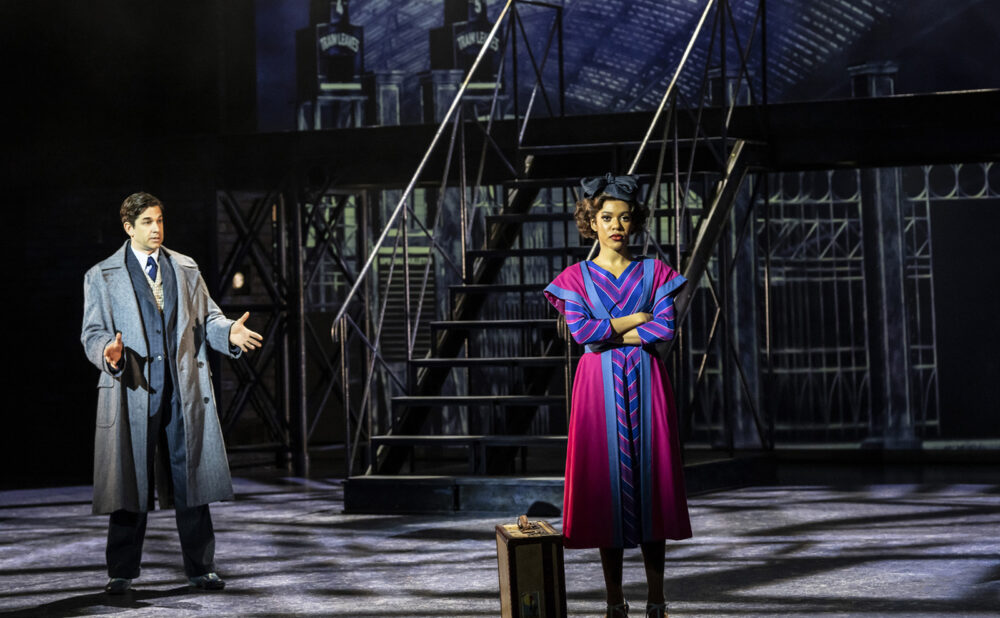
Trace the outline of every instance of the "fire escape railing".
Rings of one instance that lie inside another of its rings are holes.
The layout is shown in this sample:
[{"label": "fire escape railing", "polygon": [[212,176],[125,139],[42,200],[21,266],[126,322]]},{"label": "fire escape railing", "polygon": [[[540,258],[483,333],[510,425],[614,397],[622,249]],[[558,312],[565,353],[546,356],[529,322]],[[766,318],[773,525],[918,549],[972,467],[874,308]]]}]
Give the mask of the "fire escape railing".
[{"label": "fire escape railing", "polygon": [[[491,150],[514,178],[521,178],[519,158],[512,162],[492,137],[508,49],[512,50],[513,94],[517,149],[522,145],[526,128],[539,99],[551,115],[555,112],[542,79],[554,38],[559,50],[559,114],[563,113],[562,7],[542,2],[507,0],[422,157],[334,317],[330,333],[340,358],[340,379],[345,419],[346,476],[354,475],[358,456],[366,444],[364,469],[370,472],[377,457],[369,439],[376,433],[377,414],[372,403],[378,366],[401,388],[408,380],[398,378],[379,353],[397,254],[402,252],[402,265],[407,361],[413,360],[417,326],[425,306],[431,261],[426,260],[416,300],[410,297],[410,246],[407,229],[414,223],[420,226],[431,248],[464,283],[470,279],[465,257],[468,229],[467,211],[470,188],[474,203],[481,189],[487,150]],[[752,104],[766,102],[766,88],[758,96],[749,67],[754,38],[760,36],[762,90],[766,85],[766,2],[760,1],[744,45],[728,0],[707,1],[627,172],[634,173],[650,145],[659,145],[659,159],[645,199],[660,195],[663,183],[672,187],[668,198],[673,214],[673,256],[669,256],[647,229],[644,235],[644,245],[675,264],[690,281],[677,298],[678,337],[660,351],[675,358],[684,354],[684,322],[695,294],[702,290],[715,305],[711,329],[693,390],[693,399],[697,396],[712,342],[729,315],[730,294],[726,291],[739,249],[731,255],[727,248],[718,256],[721,281],[713,280],[708,269],[748,170],[757,162],[753,145],[728,137],[729,122],[744,85]],[[517,31],[527,39],[518,4],[553,9],[556,15],[540,59],[527,47],[535,79],[524,116],[520,114],[517,81]],[[502,39],[501,59],[485,125],[477,118],[466,121],[463,103],[469,84],[493,41]],[[389,249],[388,239],[395,229],[381,307],[375,310],[373,335],[367,336],[350,311],[376,260]],[[458,178],[462,263],[458,266],[436,242],[434,232],[442,212],[456,156],[460,167]],[[433,223],[424,227],[414,215],[413,194],[436,150],[445,140],[448,144]],[[771,431],[750,391],[734,345],[723,335],[721,358],[731,375],[740,375],[742,390],[749,403],[761,446],[771,446]],[[692,53],[711,21],[711,35],[698,97],[692,102],[681,92],[679,81]],[[689,203],[697,153],[707,151],[715,162],[715,185],[705,187],[707,207],[695,218]],[[360,403],[352,402],[349,347],[353,338],[367,352]],[[484,135],[474,182],[468,182],[465,132],[469,124]],[[734,221],[739,238],[744,239],[754,215],[752,206],[757,200],[752,196],[741,221]],[[707,127],[701,118],[708,105],[724,108],[719,127]],[[683,139],[679,134],[679,115],[689,115],[695,135]],[[718,83],[710,93],[712,53],[718,52]],[[733,54],[739,60],[735,80],[730,81],[727,64]],[[765,321],[769,324],[767,289],[765,284]],[[682,145],[689,157],[684,168],[681,162]],[[765,346],[770,349],[769,328],[765,328]],[[662,122],[662,139],[652,139]],[[567,373],[573,358],[566,354]],[[685,406],[693,411],[695,400]]]},{"label": "fire escape railing", "polygon": [[[515,178],[520,176],[516,162],[511,162],[492,136],[494,121],[500,111],[499,103],[509,48],[511,52],[512,90],[515,126],[519,126],[517,144],[522,142],[529,120],[535,115],[536,101],[541,98],[549,115],[564,113],[562,45],[562,6],[533,0],[507,0],[439,124],[431,142],[385,223],[383,229],[335,315],[329,332],[340,356],[340,378],[345,418],[346,476],[352,476],[360,448],[375,431],[376,414],[370,403],[379,363],[398,387],[405,383],[379,355],[390,289],[395,274],[397,253],[402,252],[407,360],[412,360],[420,317],[426,302],[431,260],[425,262],[417,300],[412,299],[410,289],[410,247],[407,229],[414,224],[419,226],[431,248],[465,282],[469,275],[464,255],[468,242],[468,197],[470,190],[474,204],[481,191],[488,150],[492,152]],[[385,287],[372,336],[366,336],[350,311],[375,262],[389,247],[389,236],[398,228],[392,243]],[[436,241],[435,230],[443,211],[445,193],[456,157],[460,166],[459,179],[462,260],[459,266]],[[467,118],[464,103],[471,82],[495,40],[500,40],[500,61],[484,127],[479,118]],[[438,197],[434,220],[429,226],[423,226],[415,215],[412,202],[415,188],[421,181],[432,157],[450,129],[444,167],[437,193]],[[537,58],[530,45],[521,15],[521,5],[553,11],[554,15],[541,58]],[[352,404],[349,348],[352,338],[357,338],[368,353],[361,400],[356,406]],[[526,108],[522,115],[519,107],[518,32],[522,35],[535,79]],[[468,124],[482,134],[483,142],[474,181],[469,184],[465,132]],[[554,108],[543,78],[554,42],[557,48],[558,66],[558,109]],[[368,447],[366,469],[371,469],[375,453]]]}]

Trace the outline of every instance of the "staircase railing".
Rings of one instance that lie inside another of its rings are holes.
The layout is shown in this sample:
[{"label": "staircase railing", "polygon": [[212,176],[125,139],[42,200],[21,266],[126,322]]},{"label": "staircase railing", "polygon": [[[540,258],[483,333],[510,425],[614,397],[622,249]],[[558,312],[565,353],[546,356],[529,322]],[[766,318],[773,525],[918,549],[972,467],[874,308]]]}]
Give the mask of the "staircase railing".
[{"label": "staircase railing", "polygon": [[[559,115],[564,113],[562,43],[562,6],[535,0],[507,0],[468,70],[412,176],[399,196],[380,233],[335,315],[330,332],[334,345],[339,351],[341,388],[345,418],[346,476],[353,475],[360,448],[367,443],[365,469],[370,471],[376,456],[370,444],[377,420],[373,391],[379,369],[401,389],[408,381],[397,377],[392,366],[380,353],[385,320],[398,254],[402,254],[403,286],[407,359],[412,360],[421,316],[425,308],[432,260],[426,260],[416,300],[411,298],[410,246],[408,229],[412,226],[418,227],[432,250],[463,282],[469,275],[464,254],[467,247],[469,194],[476,203],[481,192],[488,151],[506,168],[512,177],[518,176],[518,166],[510,161],[493,137],[494,121],[502,112],[500,101],[509,49],[512,74],[513,118],[518,129],[517,144],[522,140],[529,121],[535,114],[535,102],[540,94],[550,115],[555,114],[542,76],[553,45],[557,44]],[[350,315],[360,291],[367,283],[377,259],[389,249],[389,240],[394,230],[387,276],[371,335]],[[444,210],[446,194],[456,157],[459,165],[459,211],[462,259],[459,265],[437,241],[436,229]],[[450,134],[440,183],[434,221],[428,226],[422,225],[412,204],[415,189],[422,180],[450,128]],[[500,42],[500,60],[484,127],[477,115],[467,118],[470,84],[495,42]],[[540,61],[536,59],[521,18],[522,6],[552,11],[554,15]],[[522,35],[533,71],[534,81],[527,108],[522,114],[519,107],[518,32]],[[365,352],[361,400],[356,406],[352,401],[351,341],[356,341]],[[474,127],[481,135],[482,145],[474,182],[468,183],[466,125]]]},{"label": "staircase railing", "polygon": [[[345,419],[346,476],[353,476],[359,454],[364,450],[365,470],[371,472],[378,455],[370,444],[375,432],[392,433],[391,421],[380,429],[373,391],[380,371],[407,395],[411,380],[397,378],[393,367],[380,354],[387,310],[398,254],[402,253],[403,287],[407,361],[412,361],[420,319],[426,303],[431,260],[425,262],[416,299],[411,298],[410,247],[409,228],[419,227],[431,250],[463,283],[471,280],[467,257],[469,192],[474,204],[479,200],[488,153],[515,179],[523,175],[520,157],[512,161],[492,136],[510,50],[514,83],[512,92],[516,137],[514,152],[519,150],[539,99],[551,114],[555,113],[542,78],[554,40],[559,47],[559,114],[563,114],[562,7],[543,2],[507,0],[437,128],[416,169],[403,190],[333,320],[330,336],[340,352],[340,377]],[[659,158],[646,199],[659,201],[662,184],[672,188],[667,200],[673,211],[673,256],[669,256],[650,231],[645,230],[644,245],[672,263],[691,281],[677,300],[679,354],[683,354],[683,322],[725,225],[747,169],[746,142],[728,139],[728,127],[738,96],[715,95],[733,91],[726,65],[732,53],[726,39],[731,36],[739,62],[735,86],[737,95],[745,84],[751,102],[766,101],[766,92],[756,96],[748,59],[755,35],[766,32],[765,2],[760,1],[745,46],[741,41],[729,0],[707,1],[626,173],[635,173],[650,144],[659,144]],[[526,46],[534,74],[532,92],[522,116],[519,106],[517,32],[527,37],[519,12],[519,4],[554,10],[555,16],[542,54],[538,57]],[[495,40],[503,44],[485,126],[478,117],[467,120],[466,96],[471,82]],[[389,240],[395,229],[381,306],[369,317],[374,324],[368,336],[350,312],[377,259],[389,251]],[[712,215],[694,223],[689,201],[697,156],[707,150],[718,164]],[[458,186],[462,260],[459,265],[438,242],[435,233],[445,205],[446,189],[451,186],[456,156],[459,164]],[[415,215],[413,195],[443,142],[448,143],[433,222],[426,226]],[[713,25],[700,88],[694,102],[685,97],[678,84],[709,22]],[[351,340],[364,351],[361,396],[356,406],[352,400]],[[483,134],[475,180],[470,183],[466,149],[466,127]],[[717,127],[707,127],[703,119],[709,103],[724,109]],[[716,305],[716,323],[726,315],[711,277],[706,287]],[[712,50],[718,51],[719,86],[710,92]],[[681,114],[688,115],[694,135],[683,140],[679,134]],[[753,412],[763,445],[768,443],[756,406]],[[745,230],[753,211],[749,211],[739,229]],[[730,273],[731,256],[720,272]],[[567,353],[565,375],[569,375],[571,356]],[[689,158],[682,168],[682,144]],[[662,139],[653,140],[662,123]],[[766,76],[766,59],[762,59],[763,72]],[[761,40],[762,58],[766,48]]]},{"label": "staircase railing", "polygon": [[[760,403],[751,389],[734,340],[740,335],[729,321],[733,312],[734,269],[739,259],[754,259],[741,254],[754,221],[760,182],[755,182],[749,197],[741,188],[749,170],[764,163],[758,145],[730,137],[730,122],[737,103],[749,104],[757,108],[756,123],[766,128],[761,105],[767,102],[766,2],[759,2],[745,41],[741,41],[730,0],[718,0],[707,58],[718,52],[718,65],[706,62],[699,92],[694,105],[678,91],[671,101],[651,196],[659,193],[668,146],[672,165],[670,182],[674,216],[674,262],[688,281],[675,298],[677,336],[659,350],[665,359],[673,354],[675,375],[684,370],[684,357],[694,359],[689,340],[691,303],[700,292],[712,314],[695,374],[683,377],[690,386],[689,399],[680,403],[688,434],[691,430],[707,373],[706,368],[714,346],[718,346],[725,439],[721,442],[732,449],[734,444],[732,408],[737,391],[750,412],[760,447],[769,448],[773,443],[771,425],[764,420]],[[699,219],[696,223],[689,205],[698,143],[705,141],[719,166],[714,184],[706,182]],[[680,167],[679,113],[689,115],[693,128],[686,171]],[[764,309],[765,357],[770,361],[769,263],[764,261]],[[752,46],[758,34],[760,46],[760,85],[758,94],[749,68]],[[720,110],[716,126],[705,126],[706,109],[710,105]],[[728,68],[733,50],[738,63],[733,79]],[[719,281],[713,280],[709,266],[714,258]],[[723,233],[729,225],[729,236]]]},{"label": "staircase railing", "polygon": [[[647,194],[647,204],[660,195],[664,182],[671,188],[668,202],[673,208],[673,255],[668,257],[647,226],[656,219],[650,216],[644,234],[644,254],[651,248],[662,258],[671,262],[689,280],[675,299],[677,336],[659,350],[665,360],[675,351],[673,372],[676,380],[684,365],[678,357],[690,354],[685,348],[689,310],[696,294],[704,288],[714,313],[691,389],[691,399],[681,403],[689,430],[706,372],[708,358],[717,338],[721,339],[723,381],[739,375],[739,389],[723,385],[725,396],[738,389],[750,409],[760,446],[771,446],[770,425],[762,418],[760,405],[751,391],[735,347],[722,328],[731,311],[728,289],[739,251],[731,255],[723,231],[728,224],[737,229],[739,245],[745,240],[754,218],[758,183],[738,221],[732,221],[734,203],[742,197],[741,186],[751,166],[763,162],[755,158],[754,145],[729,138],[730,123],[737,102],[757,106],[766,102],[766,2],[760,1],[744,42],[741,38],[730,0],[708,0],[626,173],[635,173],[662,120],[662,132],[658,160]],[[711,16],[712,25],[698,95],[692,102],[676,86]],[[707,148],[716,161],[715,183],[707,183],[703,196],[708,205],[695,221],[689,203],[696,174],[696,157]],[[770,361],[769,262],[764,263],[765,357]],[[749,69],[754,40],[759,40],[761,76],[759,94]],[[715,283],[708,272],[711,259],[723,262],[718,269],[722,281]],[[707,127],[705,110],[718,107],[718,125]],[[681,117],[686,114],[691,135],[680,135]],[[729,447],[733,444],[731,423],[725,423]],[[730,76],[729,61],[737,59],[735,78]],[[595,240],[586,259],[591,259],[599,247]],[[682,163],[682,146],[688,151],[686,164]],[[758,113],[757,122],[765,126],[763,114]]]}]

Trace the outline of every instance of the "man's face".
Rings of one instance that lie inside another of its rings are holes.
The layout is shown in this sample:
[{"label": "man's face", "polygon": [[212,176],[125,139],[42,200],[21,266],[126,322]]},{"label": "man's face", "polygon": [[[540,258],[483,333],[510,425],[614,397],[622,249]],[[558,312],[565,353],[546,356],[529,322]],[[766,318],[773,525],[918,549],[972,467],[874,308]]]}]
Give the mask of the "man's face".
[{"label": "man's face", "polygon": [[142,211],[137,218],[134,225],[128,222],[124,222],[124,229],[131,239],[132,246],[146,253],[151,253],[159,248],[163,241],[163,216],[160,206],[151,206]]}]

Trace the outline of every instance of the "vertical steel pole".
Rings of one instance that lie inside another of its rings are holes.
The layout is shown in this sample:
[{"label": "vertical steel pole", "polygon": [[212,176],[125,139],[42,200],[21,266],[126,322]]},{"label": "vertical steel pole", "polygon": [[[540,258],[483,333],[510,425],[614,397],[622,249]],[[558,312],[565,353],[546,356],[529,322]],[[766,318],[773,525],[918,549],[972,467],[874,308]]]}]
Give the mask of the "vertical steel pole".
[{"label": "vertical steel pole", "polygon": [[[459,145],[460,177],[460,222],[461,228],[460,241],[462,276],[463,283],[468,283],[467,248],[468,215],[467,210],[466,190],[467,184],[466,179],[467,175],[464,121],[464,106],[459,106],[457,117],[460,144]],[[445,181],[442,186],[447,186]]]},{"label": "vertical steel pole", "polygon": [[[721,371],[724,431],[727,450],[732,454],[735,444],[735,420],[734,399],[732,390],[734,369],[730,354],[732,319],[731,286],[732,282],[730,277],[731,247],[729,232],[724,232],[720,237],[719,251],[717,262],[719,269],[719,303],[723,318],[719,341]],[[722,151],[725,157],[729,157],[727,124],[725,111],[728,107],[729,99],[728,93],[726,17],[728,0],[719,0],[718,9],[719,13],[720,57],[720,86],[719,99],[716,103],[720,108]]]},{"label": "vertical steel pole", "polygon": [[559,92],[560,116],[565,116],[565,85],[564,70],[563,47],[563,7],[556,7],[558,25],[557,42],[558,48]]},{"label": "vertical steel pole", "polygon": [[[281,381],[280,399],[286,427],[285,444],[286,451],[279,454],[282,459],[278,463],[286,468],[291,464],[292,439],[291,434],[292,418],[291,411],[292,405],[290,335],[290,316],[287,309],[281,311],[279,319],[283,322],[278,329],[281,339],[278,350],[278,369]],[[280,281],[288,281],[289,274],[288,267],[287,218],[288,214],[284,196],[279,194],[278,199],[272,207],[273,235],[276,260],[275,267]]]},{"label": "vertical steel pole", "polygon": [[[771,284],[771,264],[772,244],[770,215],[770,173],[762,173],[764,185],[764,233],[765,249],[764,278],[764,302],[765,356],[767,371],[767,376],[765,390],[765,402],[770,403],[771,397],[774,393],[774,369],[772,351],[772,307]],[[775,415],[773,410],[768,410],[767,414],[769,438],[769,448],[774,448],[774,433]],[[762,409],[771,408],[765,404]]]},{"label": "vertical steel pole", "polygon": [[[682,231],[683,221],[682,200],[687,198],[681,194],[681,183],[679,167],[679,123],[677,119],[677,97],[675,93],[671,102],[671,110],[669,116],[673,120],[673,130],[671,139],[673,165],[671,194],[674,212],[674,267],[678,273],[683,271],[682,256],[682,246],[683,240]],[[679,320],[675,325],[676,350],[674,354],[674,367],[673,378],[676,384],[683,384],[682,380],[687,379],[688,375],[685,362],[687,330]],[[677,417],[682,422],[689,418],[681,406],[687,405],[689,397],[676,397]],[[689,434],[690,428],[682,426],[680,437],[682,445],[682,458],[684,453],[683,444],[685,435]]]},{"label": "vertical steel pole", "polygon": [[720,107],[722,150],[724,154],[724,158],[728,158],[728,146],[727,115],[725,111],[728,107],[727,45],[726,28],[725,24],[726,20],[726,8],[728,0],[719,0],[718,10],[719,14],[718,25],[719,23],[720,47],[720,89],[721,87],[720,99],[717,103]]},{"label": "vertical steel pole", "polygon": [[[681,195],[681,188],[679,168],[679,149],[678,122],[674,122],[672,142],[673,166],[673,194],[674,216],[675,268],[680,273],[684,267],[681,262],[682,256],[682,236],[681,232],[682,218],[681,202],[687,197]],[[669,117],[673,118],[676,111],[677,97],[675,96],[672,102],[672,111]]]},{"label": "vertical steel pole", "polygon": [[514,124],[515,127],[520,126],[519,116],[518,75],[517,33],[514,27],[515,21],[517,14],[517,6],[515,2],[512,7],[509,25],[509,35],[511,39],[512,50],[513,82]]},{"label": "vertical steel pole", "polygon": [[765,107],[765,130],[767,127],[767,113],[766,106],[768,103],[768,92],[767,81],[768,72],[767,49],[767,5],[766,0],[760,0],[761,6],[762,21],[761,38],[761,66],[762,94],[761,99],[762,103]]},{"label": "vertical steel pole", "polygon": [[[355,216],[358,227],[356,253],[356,261],[359,267],[368,252],[370,204],[369,199],[369,191],[363,191],[356,196],[355,207]],[[371,280],[366,278],[362,292],[362,317],[360,325],[367,339],[371,340],[372,321],[371,316]],[[365,412],[370,416],[376,413],[377,409],[374,398],[370,398]],[[365,360],[366,364],[370,367],[374,352],[364,345],[366,351]],[[376,425],[379,419],[375,419]]]},{"label": "vertical steel pole", "polygon": [[[775,445],[775,412],[770,404],[774,389],[775,376],[772,352],[772,308],[771,285],[771,263],[772,243],[770,219],[770,173],[762,173],[764,196],[765,258],[764,271],[764,287],[765,353],[766,367],[765,394],[761,409],[767,418],[768,438],[768,448],[773,449]],[[767,24],[767,0],[760,0],[761,6],[761,99],[763,110],[765,136],[769,134],[768,87]]]},{"label": "vertical steel pole", "polygon": [[[403,243],[404,295],[404,304],[407,344],[407,361],[412,361],[413,345],[413,327],[411,316],[410,277],[408,244],[409,208],[404,208],[402,218],[400,223]],[[411,195],[411,199],[414,204],[416,200]],[[412,389],[413,385],[411,384],[407,386]]]},{"label": "vertical steel pole", "polygon": [[353,458],[354,450],[352,442],[349,369],[347,358],[347,348],[348,330],[347,317],[345,314],[336,325],[339,339],[340,373],[343,406],[345,421],[345,478],[350,478],[353,474]]},{"label": "vertical steel pole", "polygon": [[294,284],[290,291],[293,298],[292,308],[294,313],[293,322],[295,345],[293,356],[294,360],[295,390],[293,394],[292,419],[290,427],[292,452],[293,470],[296,476],[308,476],[309,468],[307,445],[307,404],[305,302],[303,253],[304,246],[303,225],[303,208],[297,179],[293,178],[289,193],[294,202],[291,211],[294,217],[292,228],[293,237],[291,250],[294,254],[292,264],[294,271]]},{"label": "vertical steel pole", "polygon": [[720,324],[718,345],[720,354],[721,378],[723,393],[722,399],[723,405],[722,415],[724,424],[725,440],[726,447],[730,454],[735,450],[735,424],[736,416],[734,396],[734,375],[735,369],[731,354],[733,320],[731,294],[733,281],[730,275],[730,265],[732,261],[732,245],[729,230],[725,230],[720,237],[717,261],[719,306],[722,314],[722,324]]}]

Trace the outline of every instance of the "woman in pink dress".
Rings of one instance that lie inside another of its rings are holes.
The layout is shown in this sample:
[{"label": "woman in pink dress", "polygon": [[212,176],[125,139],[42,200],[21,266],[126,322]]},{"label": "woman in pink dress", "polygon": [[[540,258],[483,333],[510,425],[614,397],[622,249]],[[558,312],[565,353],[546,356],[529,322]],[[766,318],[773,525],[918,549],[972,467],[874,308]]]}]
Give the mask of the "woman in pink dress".
[{"label": "woman in pink dress", "polygon": [[648,587],[647,616],[666,617],[663,587],[666,539],[682,539],[691,537],[673,394],[664,365],[651,351],[653,343],[674,337],[674,295],[686,279],[659,260],[633,258],[628,248],[628,236],[642,230],[649,211],[638,202],[636,178],[610,175],[582,180],[583,197],[576,205],[575,220],[583,237],[600,241],[600,253],[594,260],[577,263],[563,270],[543,292],[564,317],[574,340],[587,347],[577,366],[572,393],[565,482],[563,533],[566,548],[599,548],[607,591],[607,617],[627,616],[629,607],[622,592],[623,548],[641,547]]}]

